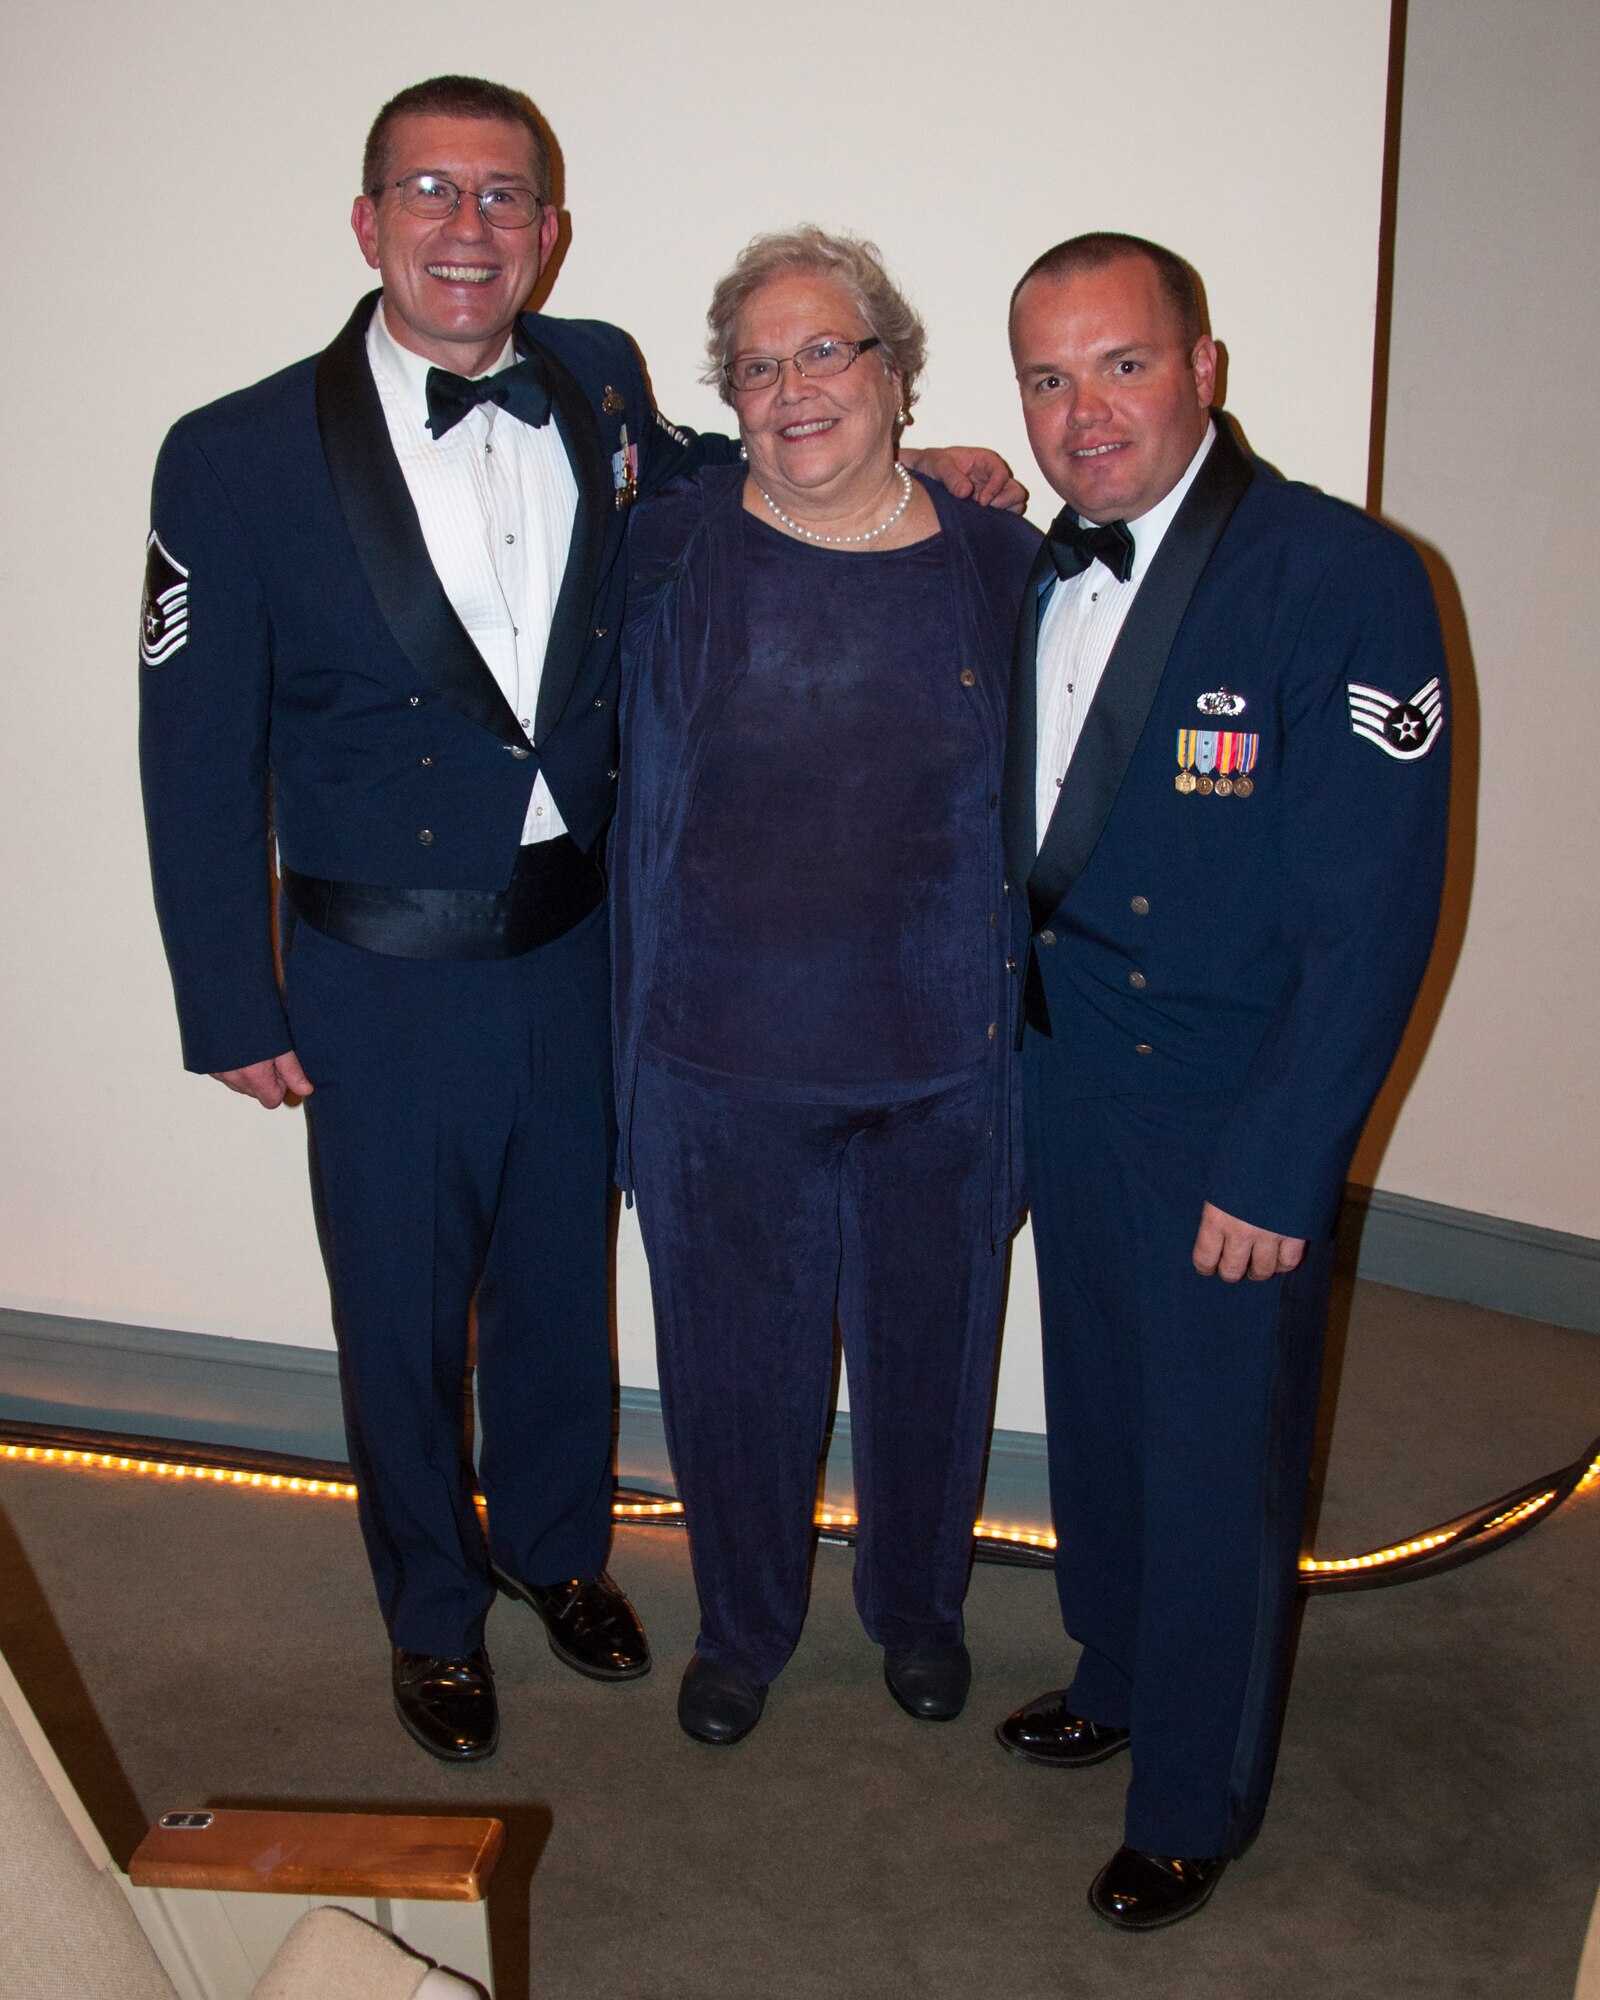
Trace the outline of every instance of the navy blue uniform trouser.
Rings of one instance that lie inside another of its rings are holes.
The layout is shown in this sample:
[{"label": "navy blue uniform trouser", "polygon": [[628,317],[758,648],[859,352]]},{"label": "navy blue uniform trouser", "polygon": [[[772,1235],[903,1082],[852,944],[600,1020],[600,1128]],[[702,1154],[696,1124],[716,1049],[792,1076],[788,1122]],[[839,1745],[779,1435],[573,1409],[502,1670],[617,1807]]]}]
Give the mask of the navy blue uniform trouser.
[{"label": "navy blue uniform trouser", "polygon": [[[607,1268],[612,1134],[607,919],[602,908],[552,944],[508,961],[411,961],[354,948],[297,923],[286,956],[286,995],[295,1047],[315,1088],[308,1102],[314,1201],[332,1295],[347,1435],[367,1552],[391,1642],[410,1650],[457,1657],[479,1645],[492,1594],[488,1558],[522,1581],[543,1584],[603,1569],[610,1531],[611,1375]],[[470,1313],[475,1299],[480,1481],[488,1506],[488,1548],[477,1520],[462,1452]]]},{"label": "navy blue uniform trouser", "polygon": [[819,1459],[827,1421],[836,1311],[848,1373],[859,1534],[853,1586],[867,1634],[891,1649],[959,1642],[989,1417],[1005,1255],[991,1247],[989,1166],[992,1084],[988,1074],[925,1099],[845,1108],[723,1092],[647,1064],[640,1072],[633,1114],[633,1152],[640,1223],[651,1272],[668,1449],[687,1520],[701,1619],[697,1651],[763,1685],[775,1678],[797,1645],[806,1609]]},{"label": "navy blue uniform trouser", "polygon": [[1071,1097],[1072,1051],[1030,1032],[1024,1048],[1025,1130],[1034,1239],[1039,1271],[1056,1570],[1064,1626],[1083,1648],[1067,1705],[1090,1720],[1132,1730],[1125,1841],[1144,1852],[1188,1856],[1236,1855],[1253,1839],[1266,1805],[1281,1718],[1333,1246],[1315,1242],[1290,1276],[1230,1285],[1195,1273],[1190,1259],[1218,1131],[1233,1102],[1225,1094]]}]

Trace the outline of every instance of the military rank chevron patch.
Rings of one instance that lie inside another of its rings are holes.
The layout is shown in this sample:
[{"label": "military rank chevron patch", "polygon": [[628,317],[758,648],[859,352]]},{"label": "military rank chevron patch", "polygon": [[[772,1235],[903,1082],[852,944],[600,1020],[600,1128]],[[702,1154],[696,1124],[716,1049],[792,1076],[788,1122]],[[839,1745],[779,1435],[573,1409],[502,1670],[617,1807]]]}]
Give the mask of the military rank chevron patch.
[{"label": "military rank chevron patch", "polygon": [[1379,689],[1361,684],[1347,684],[1352,731],[1398,761],[1415,761],[1428,753],[1442,731],[1444,719],[1443,689],[1437,676],[1405,701]]},{"label": "military rank chevron patch", "polygon": [[152,528],[147,541],[147,561],[141,610],[140,651],[144,666],[153,668],[165,662],[186,643],[188,627],[188,570],[174,560]]}]

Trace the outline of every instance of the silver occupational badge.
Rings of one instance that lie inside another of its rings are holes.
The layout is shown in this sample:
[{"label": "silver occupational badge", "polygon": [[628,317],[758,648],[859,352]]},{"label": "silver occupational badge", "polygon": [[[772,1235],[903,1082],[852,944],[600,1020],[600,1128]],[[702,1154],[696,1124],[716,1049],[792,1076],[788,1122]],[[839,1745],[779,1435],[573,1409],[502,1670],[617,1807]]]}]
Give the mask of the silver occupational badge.
[{"label": "silver occupational badge", "polygon": [[174,560],[152,528],[147,541],[147,560],[141,609],[140,652],[144,666],[154,668],[167,660],[187,643],[189,571]]},{"label": "silver occupational badge", "polygon": [[1444,716],[1443,690],[1437,675],[1407,700],[1401,700],[1384,691],[1360,684],[1346,684],[1352,729],[1355,734],[1371,742],[1388,755],[1402,761],[1414,761],[1427,754],[1442,731]]},{"label": "silver occupational badge", "polygon": [[1210,717],[1227,716],[1231,717],[1241,714],[1247,705],[1245,697],[1232,693],[1224,686],[1216,691],[1202,694],[1197,698],[1196,707],[1200,713]]}]

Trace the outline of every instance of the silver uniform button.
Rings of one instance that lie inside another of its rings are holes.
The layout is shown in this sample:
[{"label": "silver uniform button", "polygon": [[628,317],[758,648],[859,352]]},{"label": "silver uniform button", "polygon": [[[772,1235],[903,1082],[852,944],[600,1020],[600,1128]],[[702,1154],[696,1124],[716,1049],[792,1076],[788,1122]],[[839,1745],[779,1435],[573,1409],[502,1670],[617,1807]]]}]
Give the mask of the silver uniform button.
[{"label": "silver uniform button", "polygon": [[1143,990],[1147,985],[1146,977],[1142,972],[1134,971],[1129,974],[1129,985],[1136,989]]},{"label": "silver uniform button", "polygon": [[1130,907],[1133,913],[1141,916],[1149,914],[1150,904],[1144,895],[1136,895],[1131,900]]},{"label": "silver uniform button", "polygon": [[433,844],[435,836],[430,829],[425,828],[419,831],[418,839],[421,844]]},{"label": "silver uniform button", "polygon": [[1038,942],[1043,945],[1052,946],[1057,942],[1056,934],[1049,929],[1039,932]]}]

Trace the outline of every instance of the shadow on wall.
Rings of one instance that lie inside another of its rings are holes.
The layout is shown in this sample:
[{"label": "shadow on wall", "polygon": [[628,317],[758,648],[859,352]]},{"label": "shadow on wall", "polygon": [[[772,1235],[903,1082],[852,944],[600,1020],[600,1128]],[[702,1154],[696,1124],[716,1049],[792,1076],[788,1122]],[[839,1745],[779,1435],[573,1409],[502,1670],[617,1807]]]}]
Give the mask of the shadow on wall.
[{"label": "shadow on wall", "polygon": [[1439,549],[1398,523],[1390,522],[1416,549],[1427,570],[1440,616],[1450,680],[1449,715],[1452,764],[1449,846],[1438,931],[1429,964],[1399,1052],[1372,1111],[1351,1168],[1350,1180],[1369,1186],[1380,1185],[1379,1168],[1406,1097],[1419,1072],[1463,949],[1475,872],[1481,765],[1481,713],[1475,665],[1464,606],[1453,572]]},{"label": "shadow on wall", "polygon": [[[1438,932],[1423,983],[1398,1054],[1371,1113],[1351,1168],[1350,1181],[1370,1187],[1379,1186],[1379,1169],[1404,1102],[1419,1072],[1463,948],[1475,870],[1480,772],[1481,715],[1473,653],[1462,598],[1453,573],[1440,550],[1400,523],[1386,522],[1408,538],[1427,569],[1441,623],[1450,681],[1447,717],[1452,759],[1449,848]],[[1367,511],[1381,520],[1389,398],[1390,355],[1407,26],[1407,0],[1392,0],[1374,340]]]}]

